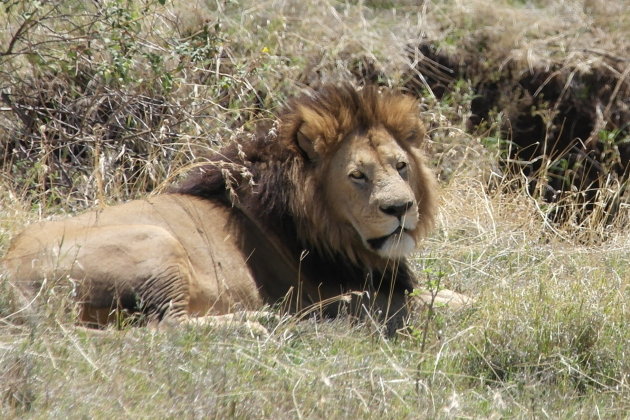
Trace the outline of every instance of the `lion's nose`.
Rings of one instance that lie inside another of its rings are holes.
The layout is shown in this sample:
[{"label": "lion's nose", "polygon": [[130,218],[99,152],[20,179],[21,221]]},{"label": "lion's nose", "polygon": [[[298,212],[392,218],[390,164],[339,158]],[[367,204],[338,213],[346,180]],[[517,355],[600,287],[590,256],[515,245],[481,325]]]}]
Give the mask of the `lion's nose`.
[{"label": "lion's nose", "polygon": [[399,218],[403,216],[413,205],[413,201],[409,201],[405,203],[398,205],[390,205],[380,206],[380,210],[386,214]]}]

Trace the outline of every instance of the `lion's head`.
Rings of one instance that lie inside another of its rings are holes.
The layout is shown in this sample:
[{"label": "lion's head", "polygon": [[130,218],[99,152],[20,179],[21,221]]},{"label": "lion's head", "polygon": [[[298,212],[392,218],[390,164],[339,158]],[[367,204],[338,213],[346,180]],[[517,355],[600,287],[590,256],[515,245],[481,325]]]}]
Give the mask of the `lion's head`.
[{"label": "lion's head", "polygon": [[293,189],[288,205],[297,219],[300,236],[321,250],[344,255],[355,261],[371,266],[382,265],[383,260],[402,258],[415,249],[418,241],[432,225],[435,211],[435,197],[436,188],[434,177],[425,165],[421,149],[426,131],[418,115],[418,104],[410,97],[387,90],[381,92],[372,86],[358,91],[350,86],[339,86],[326,86],[311,94],[299,97],[289,103],[286,112],[281,116],[278,137],[281,144],[295,152],[289,175]]}]

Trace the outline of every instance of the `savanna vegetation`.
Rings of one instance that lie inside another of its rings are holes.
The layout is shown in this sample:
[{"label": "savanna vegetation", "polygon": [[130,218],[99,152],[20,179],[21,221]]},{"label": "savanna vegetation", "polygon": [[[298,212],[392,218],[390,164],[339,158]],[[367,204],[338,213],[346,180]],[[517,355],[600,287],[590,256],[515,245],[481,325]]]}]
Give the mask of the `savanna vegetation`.
[{"label": "savanna vegetation", "polygon": [[391,340],[381,336],[378,326],[368,322],[358,325],[343,319],[316,322],[289,318],[264,320],[269,336],[252,335],[247,329],[192,326],[162,330],[121,326],[101,333],[75,327],[71,291],[60,287],[44,291],[28,309],[18,306],[12,286],[0,272],[0,417],[5,418],[301,418],[626,418],[630,409],[630,257],[628,179],[630,156],[630,14],[625,0],[428,0],[424,1],[172,0],[1,0],[0,5],[0,256],[12,237],[29,221],[58,217],[160,191],[182,179],[188,169],[203,162],[204,152],[232,139],[273,115],[290,95],[323,82],[348,81],[360,86],[369,83],[400,89],[418,97],[429,132],[428,152],[441,185],[441,208],[436,229],[412,260],[417,273],[428,288],[448,287],[476,298],[474,304],[457,312],[434,306],[415,313],[410,327]]}]

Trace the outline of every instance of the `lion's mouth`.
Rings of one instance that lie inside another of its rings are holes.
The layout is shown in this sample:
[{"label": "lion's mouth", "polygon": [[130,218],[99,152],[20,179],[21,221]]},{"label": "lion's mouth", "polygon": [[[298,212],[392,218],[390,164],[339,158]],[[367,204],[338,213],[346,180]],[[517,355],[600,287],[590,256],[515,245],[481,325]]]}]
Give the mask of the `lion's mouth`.
[{"label": "lion's mouth", "polygon": [[373,249],[377,250],[383,247],[383,246],[389,238],[390,238],[395,235],[399,235],[403,233],[409,231],[401,226],[398,226],[393,232],[387,235],[381,237],[370,239],[367,240],[368,243]]}]

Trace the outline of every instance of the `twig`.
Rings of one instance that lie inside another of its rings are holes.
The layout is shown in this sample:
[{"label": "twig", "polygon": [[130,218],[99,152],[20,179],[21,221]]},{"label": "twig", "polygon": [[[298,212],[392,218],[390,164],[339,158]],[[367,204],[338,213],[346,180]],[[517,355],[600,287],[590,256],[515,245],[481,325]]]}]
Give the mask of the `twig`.
[{"label": "twig", "polygon": [[[427,317],[425,323],[423,327],[422,336],[422,340],[420,350],[422,354],[425,350],[428,334],[430,323],[434,316],[434,307],[435,301],[439,292],[442,276],[438,275],[437,281],[434,288],[430,288],[431,295],[431,299],[428,305]],[[429,278],[429,274],[427,272],[427,278]],[[430,285],[430,281],[426,282]]]},{"label": "twig", "polygon": [[30,28],[38,23],[38,21],[34,21],[29,18],[27,18],[20,26],[14,35],[13,35],[5,52],[0,52],[0,56],[4,56],[11,55],[14,47],[19,37]]},{"label": "twig", "polygon": [[584,49],[580,49],[577,51],[584,52],[599,55],[618,62],[630,62],[630,59],[617,56],[614,55],[604,51],[586,48],[582,48]]}]

